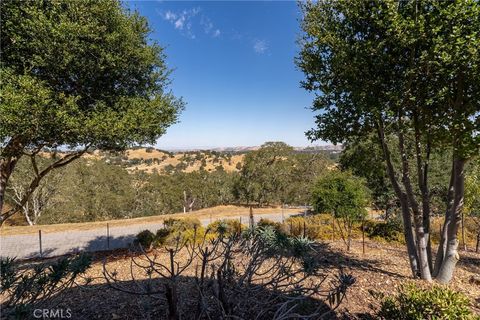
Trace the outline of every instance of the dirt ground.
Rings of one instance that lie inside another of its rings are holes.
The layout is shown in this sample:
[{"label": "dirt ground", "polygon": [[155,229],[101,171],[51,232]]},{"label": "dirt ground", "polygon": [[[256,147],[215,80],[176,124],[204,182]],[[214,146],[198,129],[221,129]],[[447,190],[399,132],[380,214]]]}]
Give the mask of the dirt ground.
[{"label": "dirt ground", "polygon": [[[415,282],[420,285],[429,286],[424,281],[412,279],[405,247],[401,245],[383,244],[371,241],[366,242],[366,254],[362,255],[362,243],[357,241],[354,245],[352,251],[347,253],[342,243],[338,242],[329,244],[331,250],[326,258],[332,266],[336,264],[332,261],[336,260],[339,266],[343,265],[346,272],[354,275],[358,282],[350,289],[347,299],[340,308],[338,312],[356,315],[371,311],[370,305],[375,305],[376,299],[368,292],[371,290],[391,295],[400,286],[408,282]],[[480,253],[460,251],[461,259],[455,272],[453,281],[447,286],[453,289],[464,293],[470,298],[473,310],[480,314],[480,280]]]},{"label": "dirt ground", "polygon": [[[366,315],[372,312],[372,308],[376,303],[376,299],[368,292],[373,291],[391,294],[395,292],[398,287],[409,282],[415,282],[423,286],[429,286],[425,282],[418,280],[412,280],[406,255],[406,251],[402,245],[384,244],[371,241],[366,241],[366,253],[362,254],[362,245],[360,241],[354,242],[351,252],[346,252],[342,241],[320,243],[316,248],[317,252],[317,258],[326,272],[336,273],[340,270],[355,277],[357,282],[349,289],[346,299],[329,319],[369,319]],[[106,269],[111,272],[116,271],[119,279],[126,280],[121,283],[123,288],[135,289],[136,284],[131,281],[130,266],[130,259],[124,250],[96,255],[94,265],[88,272],[88,276],[96,279],[88,286],[81,289],[77,288],[63,294],[64,300],[58,305],[72,309],[73,319],[140,319],[147,318],[153,314],[155,318],[163,319],[166,312],[165,305],[158,300],[143,296],[133,295],[109,288],[102,276],[104,259],[106,263]],[[461,259],[455,273],[454,278],[449,287],[462,292],[470,298],[472,310],[480,314],[480,283],[474,280],[480,277],[480,255],[473,252],[461,252]],[[182,290],[180,294],[181,301],[185,304],[193,298],[189,290]],[[134,277],[141,282],[148,276],[135,272]],[[191,286],[188,275],[192,270],[186,273],[184,285]]]}]

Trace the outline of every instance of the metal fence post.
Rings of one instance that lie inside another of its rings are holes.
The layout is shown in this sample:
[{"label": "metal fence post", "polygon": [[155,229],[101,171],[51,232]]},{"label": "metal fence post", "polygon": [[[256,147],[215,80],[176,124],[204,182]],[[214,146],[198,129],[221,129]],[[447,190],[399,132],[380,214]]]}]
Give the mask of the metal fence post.
[{"label": "metal fence post", "polygon": [[39,245],[40,257],[43,258],[42,240],[42,234],[40,229],[39,232]]},{"label": "metal fence post", "polygon": [[109,237],[110,239],[109,227],[109,223],[107,223],[107,249],[110,249],[110,242]]}]

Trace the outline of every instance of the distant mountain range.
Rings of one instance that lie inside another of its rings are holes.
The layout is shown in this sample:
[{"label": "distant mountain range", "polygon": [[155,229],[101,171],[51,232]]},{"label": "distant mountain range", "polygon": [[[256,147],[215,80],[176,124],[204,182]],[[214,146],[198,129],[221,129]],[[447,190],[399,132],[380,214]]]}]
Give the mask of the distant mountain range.
[{"label": "distant mountain range", "polygon": [[[208,148],[210,147],[200,148],[163,148],[163,150],[174,152],[204,151],[229,152],[238,152],[238,153],[258,150],[261,146],[240,146],[236,147],[216,147]],[[321,151],[336,152],[340,152],[344,149],[342,145],[318,145],[320,146],[300,147],[294,147],[294,150],[300,152],[316,152]]]}]

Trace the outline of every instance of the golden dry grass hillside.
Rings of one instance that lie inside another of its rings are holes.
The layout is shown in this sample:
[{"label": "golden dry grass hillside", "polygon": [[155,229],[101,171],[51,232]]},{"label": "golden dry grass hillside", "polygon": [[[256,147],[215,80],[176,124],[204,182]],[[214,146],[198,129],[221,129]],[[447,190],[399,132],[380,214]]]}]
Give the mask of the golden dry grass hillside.
[{"label": "golden dry grass hillside", "polygon": [[[150,173],[157,172],[161,174],[167,174],[174,171],[191,172],[202,170],[209,172],[214,171],[220,168],[228,172],[238,171],[244,159],[244,154],[238,154],[226,152],[204,151],[168,152],[152,148],[137,148],[119,152],[113,152],[96,150],[81,156],[85,159],[103,160],[109,163],[119,165],[126,168],[129,172],[140,171]],[[47,158],[64,156],[66,153],[59,152],[55,153],[43,152],[39,155]]]}]

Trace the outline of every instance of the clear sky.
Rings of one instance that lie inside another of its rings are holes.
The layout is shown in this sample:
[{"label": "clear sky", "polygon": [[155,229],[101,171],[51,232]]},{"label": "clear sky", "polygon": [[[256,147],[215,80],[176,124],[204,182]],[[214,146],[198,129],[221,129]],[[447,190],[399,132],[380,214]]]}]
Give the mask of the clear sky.
[{"label": "clear sky", "polygon": [[141,15],[146,16],[153,30],[151,37],[166,49],[168,67],[174,68],[171,87],[175,95],[183,97],[187,105],[180,117],[180,122],[169,128],[166,134],[158,140],[157,147],[170,149],[175,148],[230,147],[259,145],[266,141],[284,141],[293,146],[306,146],[310,144],[304,133],[314,125],[313,113],[308,109],[314,96],[300,87],[301,72],[296,69],[294,59],[299,50],[296,40],[300,33],[298,20],[300,15],[296,2],[292,1],[259,2],[253,1],[193,1],[130,1],[128,6],[139,11]]}]

